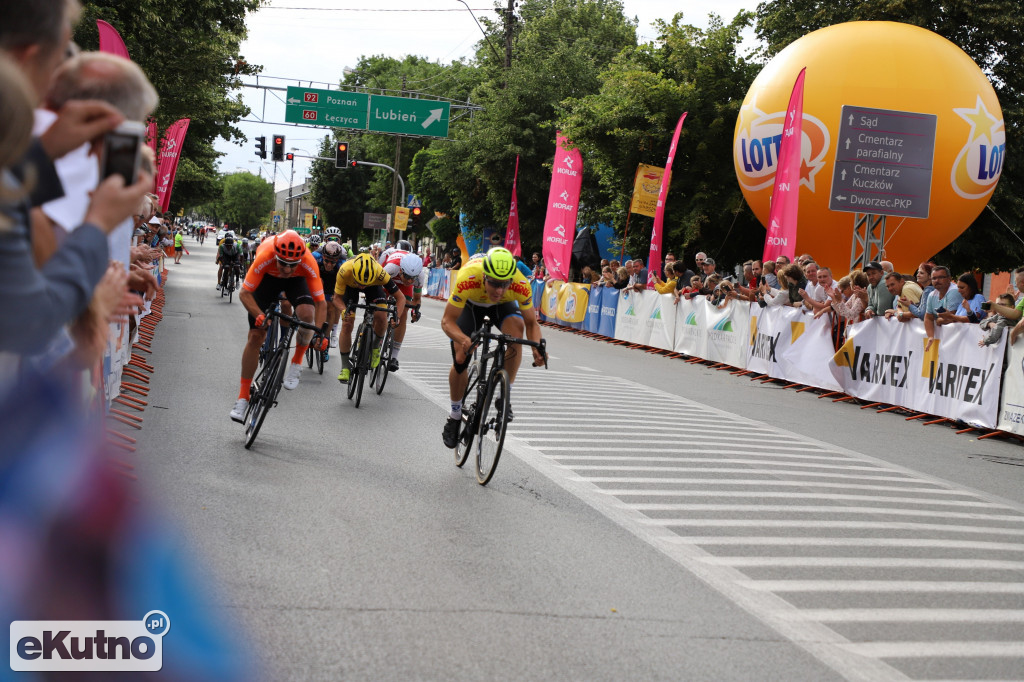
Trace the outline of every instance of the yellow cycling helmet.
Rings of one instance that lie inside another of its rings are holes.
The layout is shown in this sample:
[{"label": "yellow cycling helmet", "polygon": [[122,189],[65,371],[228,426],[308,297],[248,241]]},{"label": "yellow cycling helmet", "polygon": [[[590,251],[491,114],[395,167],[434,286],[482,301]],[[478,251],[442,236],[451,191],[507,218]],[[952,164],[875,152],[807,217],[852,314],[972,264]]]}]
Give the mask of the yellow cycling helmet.
[{"label": "yellow cycling helmet", "polygon": [[496,280],[502,281],[511,280],[517,269],[516,260],[515,256],[508,250],[502,247],[492,247],[484,257],[482,266],[484,274]]},{"label": "yellow cycling helmet", "polygon": [[383,270],[382,266],[368,253],[362,253],[352,260],[352,273],[357,283],[362,286],[370,286],[379,283],[383,280],[382,274]]}]

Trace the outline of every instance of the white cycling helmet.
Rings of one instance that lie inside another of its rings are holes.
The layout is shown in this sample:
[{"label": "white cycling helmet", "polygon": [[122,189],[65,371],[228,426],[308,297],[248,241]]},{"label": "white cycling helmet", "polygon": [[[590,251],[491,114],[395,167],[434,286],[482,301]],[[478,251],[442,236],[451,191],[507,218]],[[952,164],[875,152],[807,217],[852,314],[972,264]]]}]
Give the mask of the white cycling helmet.
[{"label": "white cycling helmet", "polygon": [[400,269],[403,274],[411,278],[418,277],[422,271],[423,263],[422,258],[416,254],[408,253],[400,259]]},{"label": "white cycling helmet", "polygon": [[233,240],[236,238],[234,232],[229,230],[225,233],[224,237],[225,239],[229,238]]},{"label": "white cycling helmet", "polygon": [[341,229],[332,226],[327,228],[324,232],[325,236],[336,236],[340,238],[341,234]]},{"label": "white cycling helmet", "polygon": [[310,238],[310,244],[313,245],[319,245],[322,241],[322,240],[321,236],[317,234],[313,234]]}]

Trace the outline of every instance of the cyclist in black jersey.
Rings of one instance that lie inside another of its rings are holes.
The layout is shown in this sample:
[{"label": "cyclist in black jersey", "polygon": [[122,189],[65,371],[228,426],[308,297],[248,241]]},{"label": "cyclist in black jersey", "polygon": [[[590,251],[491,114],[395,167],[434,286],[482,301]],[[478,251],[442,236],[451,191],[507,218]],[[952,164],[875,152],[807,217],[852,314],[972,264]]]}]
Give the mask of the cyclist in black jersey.
[{"label": "cyclist in black jersey", "polygon": [[[324,243],[318,251],[312,253],[319,266],[319,273],[324,285],[324,294],[329,304],[333,298],[337,275],[345,259],[343,247],[338,242],[330,241]],[[330,347],[334,348],[338,345],[337,327],[341,313],[339,309],[332,305],[328,305],[327,312],[327,321],[331,329]],[[328,358],[327,351],[324,351],[324,363]]]},{"label": "cyclist in black jersey", "polygon": [[229,232],[224,239],[222,244],[218,248],[216,259],[216,263],[219,265],[217,277],[217,288],[219,291],[222,287],[224,270],[225,266],[231,267],[233,264],[241,262],[241,253],[239,249],[235,244],[233,234]]}]

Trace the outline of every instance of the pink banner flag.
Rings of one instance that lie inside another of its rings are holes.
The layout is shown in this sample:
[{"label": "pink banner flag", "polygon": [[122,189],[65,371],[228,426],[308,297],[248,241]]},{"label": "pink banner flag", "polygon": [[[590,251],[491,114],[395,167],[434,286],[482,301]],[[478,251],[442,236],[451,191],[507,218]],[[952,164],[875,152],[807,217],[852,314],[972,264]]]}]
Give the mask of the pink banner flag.
[{"label": "pink banner flag", "polygon": [[781,255],[788,257],[791,263],[795,258],[798,223],[799,193],[801,178],[803,98],[805,68],[797,76],[786,112],[781,143],[778,153],[778,163],[771,200],[768,225],[763,255],[763,260],[774,260]]},{"label": "pink banner flag", "polygon": [[97,20],[97,24],[99,36],[99,51],[122,57],[130,60],[130,56],[122,39],[118,32],[112,25],[105,21],[101,20]]},{"label": "pink banner flag", "polygon": [[578,211],[578,204],[582,181],[582,157],[577,149],[566,149],[572,143],[558,131],[556,137],[556,151],[550,188],[543,237],[543,259],[550,278],[569,282],[569,269]]},{"label": "pink banner flag", "polygon": [[517,181],[519,161],[519,157],[517,154],[517,158],[513,183],[510,211],[509,216],[505,241],[505,248],[517,257],[521,256],[521,247],[519,231],[519,227],[517,203]]},{"label": "pink banner flag", "polygon": [[174,181],[182,147],[190,120],[186,118],[178,120],[165,131],[161,148],[157,161],[156,193],[163,213],[168,210]]},{"label": "pink banner flag", "polygon": [[147,136],[146,143],[153,151],[155,156],[157,151],[158,135],[158,130],[156,121],[154,118],[150,117],[147,122]]},{"label": "pink banner flag", "polygon": [[682,127],[688,112],[684,112],[678,120],[672,139],[664,171],[662,175],[655,211],[654,222],[649,253],[647,289],[653,289],[655,285],[655,276],[661,277],[661,257],[664,211],[671,179],[672,168]]}]

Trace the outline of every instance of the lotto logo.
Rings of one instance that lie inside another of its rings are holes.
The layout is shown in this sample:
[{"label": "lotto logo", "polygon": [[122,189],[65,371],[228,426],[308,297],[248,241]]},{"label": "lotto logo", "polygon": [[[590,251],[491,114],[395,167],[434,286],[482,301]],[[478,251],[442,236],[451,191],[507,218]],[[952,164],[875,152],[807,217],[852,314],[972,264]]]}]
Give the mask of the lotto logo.
[{"label": "lotto logo", "polygon": [[161,611],[150,611],[142,621],[12,621],[10,627],[10,668],[15,671],[158,671],[162,669],[163,655],[162,639],[170,627],[169,617]]}]

